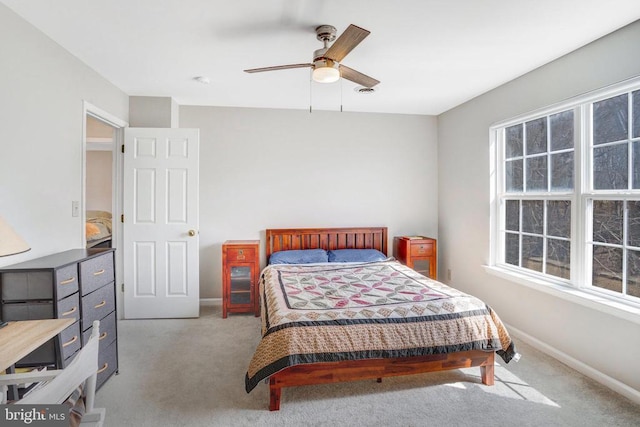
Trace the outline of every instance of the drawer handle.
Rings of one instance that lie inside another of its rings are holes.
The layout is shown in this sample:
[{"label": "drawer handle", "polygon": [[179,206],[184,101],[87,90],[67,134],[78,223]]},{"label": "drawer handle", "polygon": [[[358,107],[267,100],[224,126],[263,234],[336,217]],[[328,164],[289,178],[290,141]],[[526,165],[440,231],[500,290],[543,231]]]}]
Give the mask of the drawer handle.
[{"label": "drawer handle", "polygon": [[67,316],[76,312],[77,310],[77,306],[75,306],[70,310],[62,313],[62,316]]},{"label": "drawer handle", "polygon": [[94,276],[98,276],[105,273],[105,269],[102,269],[93,273]]},{"label": "drawer handle", "polygon": [[60,285],[64,285],[69,284],[74,282],[76,278],[74,277],[72,277],[68,279],[60,282]]},{"label": "drawer handle", "polygon": [[107,332],[103,332],[99,337],[98,339],[100,340],[98,341],[102,340],[107,337],[108,333]]},{"label": "drawer handle", "polygon": [[67,342],[62,344],[62,347],[66,347],[72,344],[78,340],[78,336],[76,334],[72,339]]},{"label": "drawer handle", "polygon": [[106,300],[104,300],[98,304],[94,306],[94,308],[98,308],[102,307],[106,305]]},{"label": "drawer handle", "polygon": [[99,374],[103,372],[108,369],[108,363],[105,362],[102,368],[101,368],[97,370],[97,374]]}]

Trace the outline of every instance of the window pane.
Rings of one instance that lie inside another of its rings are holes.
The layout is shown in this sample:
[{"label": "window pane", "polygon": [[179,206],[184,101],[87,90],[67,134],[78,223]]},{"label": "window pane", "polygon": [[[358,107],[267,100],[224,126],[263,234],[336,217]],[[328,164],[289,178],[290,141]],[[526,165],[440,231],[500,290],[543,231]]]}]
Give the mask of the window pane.
[{"label": "window pane", "polygon": [[553,151],[572,148],[574,147],[574,132],[573,111],[569,110],[550,116],[551,136],[551,150]]},{"label": "window pane", "polygon": [[505,262],[512,265],[519,266],[519,258],[520,254],[519,249],[519,235],[517,234],[507,233],[505,236]]},{"label": "window pane", "polygon": [[519,231],[519,219],[520,215],[519,210],[519,200],[507,200],[505,208],[506,208],[506,213],[505,211],[506,216],[505,220],[506,226],[506,230],[515,231]]},{"label": "window pane", "polygon": [[571,222],[571,201],[547,201],[547,234],[552,236],[570,238]]},{"label": "window pane", "polygon": [[570,279],[570,241],[565,241],[553,239],[548,239],[547,246],[547,252],[546,273],[549,274],[566,279]]},{"label": "window pane", "polygon": [[632,169],[633,183],[633,189],[640,189],[640,142],[633,142],[633,154],[632,165],[633,171]]},{"label": "window pane", "polygon": [[526,154],[528,155],[542,153],[547,151],[547,121],[546,117],[526,122]]},{"label": "window pane", "polygon": [[635,138],[640,137],[640,90],[639,90],[632,93],[633,97],[633,126],[633,137]]},{"label": "window pane", "polygon": [[618,144],[611,146],[594,148],[593,171],[593,181],[594,189],[628,189],[628,170],[627,157],[628,155],[627,144]]},{"label": "window pane", "polygon": [[530,269],[535,271],[542,272],[543,241],[543,237],[529,236],[522,235],[522,267]]},{"label": "window pane", "polygon": [[519,157],[523,155],[523,127],[520,123],[519,125],[512,126],[505,129],[505,137],[506,141],[505,152],[505,158],[507,159],[515,157]]},{"label": "window pane", "polygon": [[637,297],[640,297],[640,252],[636,251],[628,250],[627,273],[627,294]]},{"label": "window pane", "polygon": [[593,104],[593,118],[594,144],[599,144],[616,141],[624,140],[628,138],[628,102],[627,94],[617,96]]},{"label": "window pane", "polygon": [[601,200],[597,200],[593,202],[593,241],[614,244],[622,244],[623,218],[623,201]]},{"label": "window pane", "polygon": [[512,161],[507,161],[505,164],[505,181],[506,179],[505,187],[507,192],[523,192],[523,160],[514,160]]},{"label": "window pane", "polygon": [[530,233],[533,233],[542,235],[544,230],[543,225],[543,213],[544,201],[540,200],[522,200],[522,231]]},{"label": "window pane", "polygon": [[564,153],[551,155],[551,191],[562,191],[573,190],[574,166],[574,152],[568,152]]},{"label": "window pane", "polygon": [[547,178],[547,156],[537,156],[539,157],[527,158],[526,187],[526,191],[547,191],[548,187]]},{"label": "window pane", "polygon": [[633,246],[640,247],[640,201],[629,201],[627,204],[628,209],[628,213],[627,238],[628,245]]},{"label": "window pane", "polygon": [[593,249],[593,267],[592,284],[595,286],[617,292],[622,292],[622,249],[600,246],[595,245]]}]

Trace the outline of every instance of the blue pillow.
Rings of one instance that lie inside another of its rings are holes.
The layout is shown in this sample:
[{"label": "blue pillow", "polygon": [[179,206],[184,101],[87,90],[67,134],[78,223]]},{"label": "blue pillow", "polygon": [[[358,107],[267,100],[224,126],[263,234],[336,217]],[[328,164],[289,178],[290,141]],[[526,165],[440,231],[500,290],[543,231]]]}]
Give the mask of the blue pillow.
[{"label": "blue pillow", "polygon": [[328,257],[327,252],[323,249],[310,249],[308,250],[291,250],[274,252],[270,257],[269,264],[298,264],[317,263],[328,262]]},{"label": "blue pillow", "polygon": [[387,259],[386,255],[379,251],[374,249],[342,249],[340,250],[330,250],[328,253],[328,258],[329,262],[365,262],[382,261]]}]

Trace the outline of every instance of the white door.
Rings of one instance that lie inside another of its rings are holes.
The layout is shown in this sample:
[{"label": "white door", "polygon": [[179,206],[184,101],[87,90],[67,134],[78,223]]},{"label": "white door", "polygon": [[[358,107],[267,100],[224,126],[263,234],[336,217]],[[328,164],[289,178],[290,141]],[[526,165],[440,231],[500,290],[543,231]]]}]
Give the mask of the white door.
[{"label": "white door", "polygon": [[151,128],[127,128],[125,132],[123,210],[124,214],[123,235],[124,297],[124,315],[126,319],[141,318],[179,318],[199,316],[199,256],[198,217],[199,129]]}]

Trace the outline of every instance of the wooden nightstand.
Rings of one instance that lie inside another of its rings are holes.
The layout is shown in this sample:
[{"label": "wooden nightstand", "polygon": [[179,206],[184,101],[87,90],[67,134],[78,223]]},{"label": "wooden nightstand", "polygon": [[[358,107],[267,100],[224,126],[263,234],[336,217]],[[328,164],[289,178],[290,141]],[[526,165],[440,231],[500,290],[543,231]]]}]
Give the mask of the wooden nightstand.
[{"label": "wooden nightstand", "polygon": [[258,277],[259,273],[259,240],[228,240],[222,245],[223,283],[223,318],[227,318],[227,313],[254,313],[257,318],[260,313]]},{"label": "wooden nightstand", "polygon": [[437,245],[435,239],[422,236],[399,236],[394,238],[393,256],[400,262],[420,273],[435,280],[437,279]]}]

